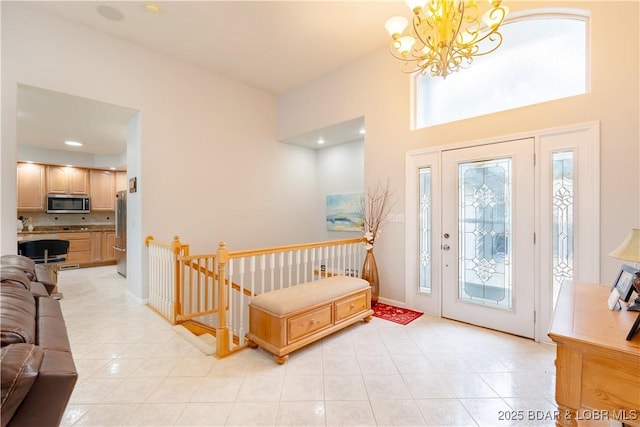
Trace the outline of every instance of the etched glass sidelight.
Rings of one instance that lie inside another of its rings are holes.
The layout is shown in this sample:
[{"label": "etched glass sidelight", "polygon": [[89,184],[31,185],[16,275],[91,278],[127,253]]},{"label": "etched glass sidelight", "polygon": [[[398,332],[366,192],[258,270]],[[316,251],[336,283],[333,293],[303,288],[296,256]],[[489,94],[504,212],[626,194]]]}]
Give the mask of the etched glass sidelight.
[{"label": "etched glass sidelight", "polygon": [[511,157],[459,164],[458,181],[459,213],[459,251],[458,256],[459,268],[458,293],[460,301],[471,302],[506,309],[512,309],[512,254],[510,249],[512,233],[512,176],[513,170]]},{"label": "etched glass sidelight", "polygon": [[565,151],[552,153],[553,183],[552,239],[553,245],[552,266],[553,284],[554,306],[561,285],[564,280],[573,278],[574,268],[573,270],[574,226],[573,218],[574,212],[574,151]]},{"label": "etched glass sidelight", "polygon": [[431,225],[432,211],[431,203],[432,199],[431,192],[431,167],[419,168],[419,264],[419,292],[424,293],[431,293],[431,267],[432,269],[431,256],[432,224]]}]

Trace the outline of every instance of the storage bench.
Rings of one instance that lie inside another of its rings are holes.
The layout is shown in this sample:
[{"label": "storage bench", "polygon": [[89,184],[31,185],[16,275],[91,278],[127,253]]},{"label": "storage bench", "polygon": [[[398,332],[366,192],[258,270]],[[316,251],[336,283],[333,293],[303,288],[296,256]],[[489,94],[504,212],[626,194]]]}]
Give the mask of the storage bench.
[{"label": "storage bench", "polygon": [[254,348],[259,346],[272,353],[279,364],[285,363],[290,353],[361,320],[369,323],[373,314],[371,307],[371,289],[368,282],[359,278],[343,276],[334,276],[262,294],[252,298],[249,308],[249,332],[247,336],[249,346]]}]

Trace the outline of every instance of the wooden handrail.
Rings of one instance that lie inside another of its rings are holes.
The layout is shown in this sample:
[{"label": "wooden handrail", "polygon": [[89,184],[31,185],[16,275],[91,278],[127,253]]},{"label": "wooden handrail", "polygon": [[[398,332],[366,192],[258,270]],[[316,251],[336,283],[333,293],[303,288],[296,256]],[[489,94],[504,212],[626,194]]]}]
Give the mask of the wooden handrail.
[{"label": "wooden handrail", "polygon": [[230,258],[238,258],[256,255],[263,255],[282,252],[288,252],[303,249],[310,249],[328,246],[334,246],[340,244],[349,244],[362,242],[366,242],[366,238],[355,238],[351,239],[346,239],[327,241],[302,244],[297,244],[274,247],[258,249],[244,250],[228,252]]}]

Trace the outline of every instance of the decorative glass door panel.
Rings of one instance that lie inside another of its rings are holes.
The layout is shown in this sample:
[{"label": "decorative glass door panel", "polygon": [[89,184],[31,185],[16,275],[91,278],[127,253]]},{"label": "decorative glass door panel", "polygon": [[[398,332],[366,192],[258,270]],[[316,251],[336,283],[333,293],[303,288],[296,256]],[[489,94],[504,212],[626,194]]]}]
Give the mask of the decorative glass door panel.
[{"label": "decorative glass door panel", "polygon": [[459,298],[466,301],[510,309],[512,304],[511,252],[508,247],[511,237],[512,210],[511,206],[512,194],[512,160],[509,158],[478,162],[463,162],[458,165],[459,228],[458,233],[460,253],[459,258]]},{"label": "decorative glass door panel", "polygon": [[564,151],[553,153],[552,158],[553,180],[552,184],[553,188],[552,195],[553,199],[552,226],[552,245],[553,303],[554,307],[563,281],[574,279],[573,254],[574,232],[573,228],[574,192],[574,151]]},{"label": "decorative glass door panel", "polygon": [[419,264],[419,292],[424,293],[431,293],[432,285],[432,277],[431,270],[432,266],[431,257],[432,231],[432,206],[431,183],[431,167],[424,167],[419,169]]},{"label": "decorative glass door panel", "polygon": [[527,337],[534,337],[534,189],[533,138],[447,151],[442,154],[443,183],[442,206],[442,314],[446,317]]}]

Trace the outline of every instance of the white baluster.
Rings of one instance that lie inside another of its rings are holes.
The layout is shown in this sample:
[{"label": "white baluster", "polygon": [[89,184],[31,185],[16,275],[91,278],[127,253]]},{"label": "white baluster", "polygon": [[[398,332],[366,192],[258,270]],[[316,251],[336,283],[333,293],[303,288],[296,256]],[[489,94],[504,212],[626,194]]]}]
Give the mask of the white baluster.
[{"label": "white baluster", "polygon": [[288,273],[288,280],[287,287],[291,287],[292,285],[292,270],[293,256],[293,252],[289,251],[287,255]]},{"label": "white baluster", "polygon": [[269,264],[270,276],[269,291],[273,291],[275,287],[275,279],[274,275],[275,267],[275,254],[271,253],[269,257]]},{"label": "white baluster", "polygon": [[278,261],[279,283],[279,288],[277,289],[282,289],[284,286],[284,253],[280,252],[278,257]]},{"label": "white baluster", "polygon": [[304,282],[307,282],[308,280],[308,249],[305,248],[304,251],[304,275]]},{"label": "white baluster", "polygon": [[266,259],[266,255],[262,254],[260,259],[261,261],[261,288],[260,292],[261,294],[265,292],[265,279]]},{"label": "white baluster", "polygon": [[241,276],[239,285],[240,287],[238,294],[238,318],[239,330],[238,334],[240,338],[241,345],[244,339],[242,331],[244,330],[243,324],[244,322],[244,280],[245,262],[245,258],[240,258],[240,266]]},{"label": "white baluster", "polygon": [[251,295],[255,295],[255,256],[250,257],[250,287]]}]

